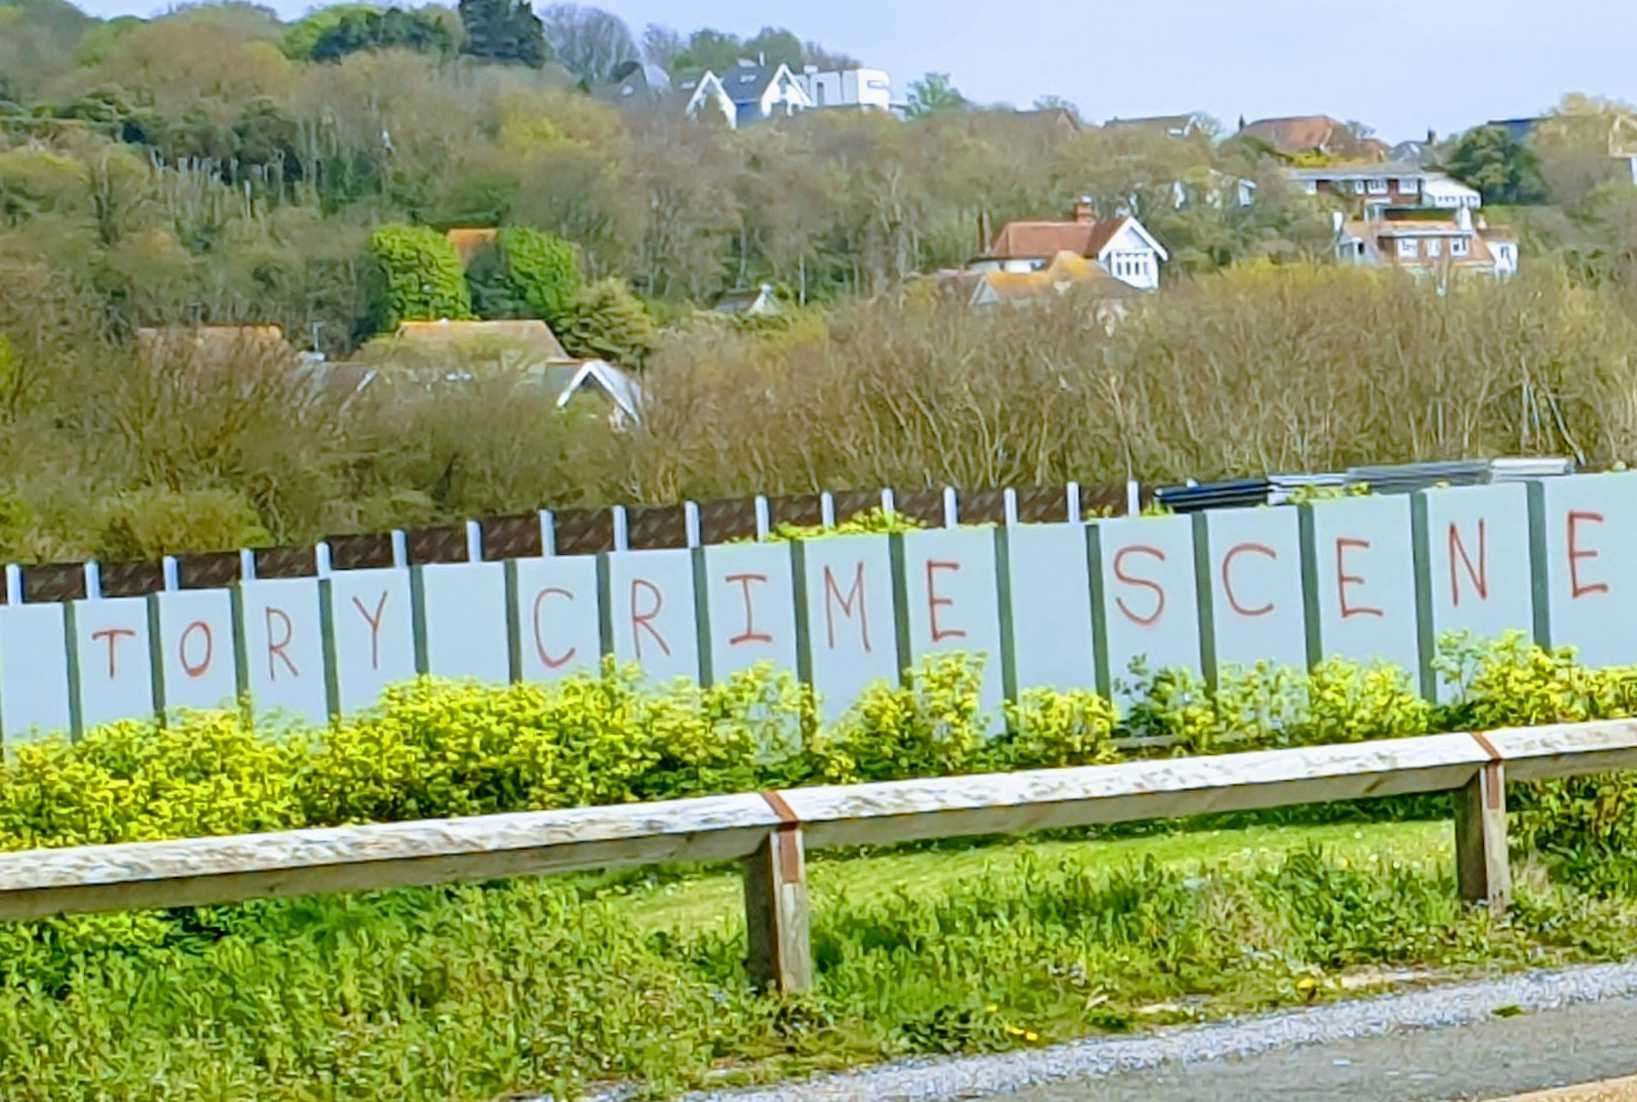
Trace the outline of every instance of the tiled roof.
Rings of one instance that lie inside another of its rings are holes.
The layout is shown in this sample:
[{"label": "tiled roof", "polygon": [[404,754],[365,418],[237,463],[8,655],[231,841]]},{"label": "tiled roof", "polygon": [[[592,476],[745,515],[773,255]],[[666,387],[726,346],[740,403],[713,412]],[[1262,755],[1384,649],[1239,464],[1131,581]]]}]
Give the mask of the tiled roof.
[{"label": "tiled roof", "polygon": [[1327,147],[1335,135],[1345,124],[1326,115],[1315,115],[1261,119],[1250,123],[1240,131],[1241,135],[1261,140],[1281,152],[1294,153]]},{"label": "tiled roof", "polygon": [[544,321],[529,319],[524,320],[470,321],[414,321],[401,323],[395,335],[397,341],[426,348],[485,341],[507,342],[524,346],[548,359],[567,359],[566,354],[554,333]]},{"label": "tiled roof", "polygon": [[491,228],[458,228],[447,231],[447,239],[465,265],[470,265],[475,256],[485,248],[494,244],[499,230]]},{"label": "tiled roof", "polygon": [[1125,224],[1127,219],[1122,217],[1086,223],[1070,221],[1021,221],[1007,223],[997,235],[986,255],[997,258],[1053,257],[1064,252],[1095,259]]},{"label": "tiled roof", "polygon": [[1416,177],[1442,175],[1410,162],[1371,162],[1365,163],[1351,162],[1315,168],[1292,168],[1287,170],[1287,175],[1294,179],[1307,180],[1327,180],[1358,177]]}]

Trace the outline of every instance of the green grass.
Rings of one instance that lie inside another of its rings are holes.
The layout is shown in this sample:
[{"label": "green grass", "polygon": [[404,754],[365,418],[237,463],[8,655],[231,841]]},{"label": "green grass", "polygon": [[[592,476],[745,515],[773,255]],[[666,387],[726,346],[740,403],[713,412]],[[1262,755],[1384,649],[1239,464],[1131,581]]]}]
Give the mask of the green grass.
[{"label": "green grass", "polygon": [[511,1092],[548,1091],[566,1098],[597,1082],[631,1082],[657,1098],[691,1086],[759,1081],[916,1054],[995,1050],[1340,997],[1368,977],[1403,968],[1455,974],[1637,954],[1637,879],[1605,875],[1602,895],[1550,880],[1541,866],[1523,866],[1512,921],[1502,925],[1454,898],[1449,825],[1445,821],[1209,830],[1098,840],[1040,839],[813,861],[815,992],[796,999],[766,997],[748,987],[737,881],[722,870],[669,870],[663,878],[589,876],[60,920],[0,928],[0,1098],[13,1102],[73,1099],[214,1102],[251,1098],[276,1102],[490,1102]]},{"label": "green grass", "polygon": [[[1453,867],[1453,828],[1447,820],[1176,831],[1149,836],[1100,840],[1037,841],[1024,839],[839,859],[809,859],[809,886],[814,906],[821,907],[836,898],[866,894],[885,885],[916,898],[930,898],[988,871],[1005,876],[1025,861],[1050,863],[1067,859],[1094,873],[1151,860],[1164,869],[1203,863],[1236,871],[1268,866],[1292,851],[1319,845],[1338,860],[1366,865],[1373,862],[1418,864],[1443,872]],[[743,928],[741,879],[730,869],[682,876],[647,877],[614,889],[604,897],[620,898],[616,909],[640,930],[696,931],[720,926]]]}]

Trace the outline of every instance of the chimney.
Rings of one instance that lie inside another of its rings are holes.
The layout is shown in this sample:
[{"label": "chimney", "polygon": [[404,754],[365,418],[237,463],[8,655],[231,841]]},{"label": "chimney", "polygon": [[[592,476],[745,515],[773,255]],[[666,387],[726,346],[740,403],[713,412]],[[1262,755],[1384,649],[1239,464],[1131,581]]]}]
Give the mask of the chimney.
[{"label": "chimney", "polygon": [[1073,210],[1073,221],[1078,224],[1090,224],[1096,221],[1094,206],[1089,196],[1082,196],[1075,202]]},{"label": "chimney", "polygon": [[1469,231],[1473,228],[1472,223],[1472,216],[1470,208],[1464,205],[1458,208],[1456,219],[1458,227],[1463,230]]},{"label": "chimney", "polygon": [[982,256],[989,252],[993,239],[991,223],[991,216],[985,208],[979,212],[977,229],[978,233],[978,250],[977,255]]}]

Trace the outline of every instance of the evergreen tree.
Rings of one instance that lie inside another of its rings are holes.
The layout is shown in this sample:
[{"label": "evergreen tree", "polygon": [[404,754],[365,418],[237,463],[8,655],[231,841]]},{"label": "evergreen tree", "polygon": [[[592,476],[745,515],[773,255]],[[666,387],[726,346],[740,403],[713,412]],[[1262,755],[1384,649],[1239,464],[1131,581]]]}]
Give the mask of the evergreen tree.
[{"label": "evergreen tree", "polygon": [[460,0],[458,10],[466,35],[464,53],[487,60],[518,63],[537,68],[541,67],[551,58],[541,20],[536,16],[527,0]]}]

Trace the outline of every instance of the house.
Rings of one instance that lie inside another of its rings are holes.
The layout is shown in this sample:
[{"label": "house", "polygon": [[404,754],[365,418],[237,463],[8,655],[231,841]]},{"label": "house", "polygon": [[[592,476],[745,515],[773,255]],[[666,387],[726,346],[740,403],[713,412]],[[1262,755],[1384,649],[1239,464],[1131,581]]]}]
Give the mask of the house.
[{"label": "house", "polygon": [[736,127],[738,109],[722,82],[713,72],[707,70],[703,74],[678,78],[675,95],[683,100],[683,112],[688,119],[718,119],[730,128]]},{"label": "house", "polygon": [[1226,209],[1230,207],[1247,208],[1254,205],[1258,185],[1254,181],[1212,169],[1201,181],[1174,181],[1172,185],[1175,208],[1179,210],[1192,206],[1203,206]]},{"label": "house", "polygon": [[818,66],[808,65],[795,78],[810,102],[813,109],[831,109],[838,108],[890,112],[894,110],[891,77],[885,70],[862,68],[822,72]]},{"label": "house", "polygon": [[[372,361],[304,364],[302,370],[315,398],[328,397],[346,406],[366,393],[386,400],[423,398],[444,388],[470,385],[476,376],[472,370],[389,358]],[[620,429],[640,422],[642,391],[635,378],[604,360],[562,360],[539,363],[525,369],[515,381],[521,387],[544,386],[553,397],[555,409],[563,410],[592,401],[601,406],[612,428]]]},{"label": "house", "polygon": [[1380,161],[1386,158],[1388,147],[1378,140],[1359,137],[1351,126],[1326,115],[1312,115],[1260,119],[1245,125],[1236,136],[1285,157],[1312,155],[1327,157],[1342,157],[1362,161]]},{"label": "house", "polygon": [[1139,290],[1155,290],[1159,287],[1161,266],[1170,259],[1167,251],[1136,218],[1126,215],[1105,219],[1097,218],[1090,200],[1082,198],[1075,206],[1071,221],[1019,221],[1008,223],[967,266],[969,271],[1023,273],[1045,270],[1063,251],[1093,261],[1109,274]]},{"label": "house", "polygon": [[1199,134],[1210,134],[1204,113],[1192,112],[1187,114],[1128,118],[1111,118],[1104,124],[1107,129],[1135,129],[1148,131],[1174,138],[1187,138]]},{"label": "house", "polygon": [[1484,124],[1486,128],[1499,129],[1505,131],[1512,140],[1520,143],[1528,141],[1541,123],[1547,121],[1545,117],[1537,116],[1490,120]]},{"label": "house", "polygon": [[565,410],[573,403],[599,401],[606,409],[606,415],[611,427],[618,429],[640,423],[642,396],[641,387],[632,375],[603,360],[594,359],[549,365],[537,375],[538,383],[558,392],[555,404],[559,410]]},{"label": "house", "polygon": [[1378,164],[1345,164],[1319,168],[1294,168],[1286,170],[1286,176],[1295,187],[1311,195],[1324,195],[1340,199],[1356,213],[1367,217],[1386,208],[1427,207],[1450,210],[1475,209],[1483,204],[1481,194],[1444,173],[1407,163],[1390,162]]},{"label": "house", "polygon": [[614,70],[611,81],[591,89],[591,97],[598,102],[617,107],[645,107],[661,104],[673,95],[672,80],[663,68],[633,60],[625,63]]},{"label": "house", "polygon": [[713,307],[713,312],[736,317],[766,317],[779,315],[782,311],[771,284],[764,283],[755,288],[729,290],[719,297]]},{"label": "house", "polygon": [[1519,266],[1518,241],[1508,230],[1488,228],[1468,207],[1458,207],[1449,218],[1441,211],[1416,208],[1389,210],[1380,217],[1364,220],[1349,220],[1339,213],[1335,214],[1336,254],[1341,263],[1396,268],[1446,284],[1450,275],[1474,274],[1501,279],[1516,275]]},{"label": "house", "polygon": [[786,63],[772,66],[741,59],[733,68],[719,75],[711,71],[677,81],[678,92],[687,96],[684,108],[687,117],[696,118],[712,107],[721,111],[731,127],[735,128],[812,109],[815,103]]},{"label": "house", "polygon": [[369,342],[376,354],[395,360],[413,360],[495,358],[506,364],[530,364],[571,359],[546,322],[535,319],[487,321],[404,321],[392,337]]}]

